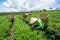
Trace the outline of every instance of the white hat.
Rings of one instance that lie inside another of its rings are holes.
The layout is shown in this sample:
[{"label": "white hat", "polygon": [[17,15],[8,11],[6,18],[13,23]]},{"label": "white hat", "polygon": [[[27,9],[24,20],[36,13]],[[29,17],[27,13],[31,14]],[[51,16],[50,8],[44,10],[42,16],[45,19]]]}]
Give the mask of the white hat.
[{"label": "white hat", "polygon": [[31,18],[30,23],[31,24],[35,23],[37,20],[37,18]]}]

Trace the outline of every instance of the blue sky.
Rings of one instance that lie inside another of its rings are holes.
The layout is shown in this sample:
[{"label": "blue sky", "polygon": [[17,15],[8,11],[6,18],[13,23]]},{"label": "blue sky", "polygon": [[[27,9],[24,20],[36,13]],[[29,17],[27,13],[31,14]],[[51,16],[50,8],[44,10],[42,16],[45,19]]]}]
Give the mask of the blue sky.
[{"label": "blue sky", "polygon": [[23,11],[28,11],[35,10],[48,9],[48,11],[50,7],[54,9],[56,8],[60,8],[60,0],[0,0],[0,12],[11,12],[16,11],[14,12]]},{"label": "blue sky", "polygon": [[56,0],[56,1],[52,7],[55,8],[60,8],[59,6],[60,4],[60,0]]},{"label": "blue sky", "polygon": [[0,2],[3,2],[7,0],[5,0],[0,0]]}]

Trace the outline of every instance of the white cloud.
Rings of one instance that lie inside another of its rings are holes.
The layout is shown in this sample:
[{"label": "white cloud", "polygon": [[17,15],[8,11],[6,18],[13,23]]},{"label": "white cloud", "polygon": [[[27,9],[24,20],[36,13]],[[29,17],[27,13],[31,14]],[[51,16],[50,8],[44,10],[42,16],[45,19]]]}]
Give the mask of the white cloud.
[{"label": "white cloud", "polygon": [[8,8],[2,7],[4,8],[0,8],[0,12],[18,12],[18,10],[13,8]]},{"label": "white cloud", "polygon": [[1,7],[0,11],[28,11],[33,10],[36,9],[34,10],[39,9],[37,10],[41,9],[45,9],[43,8],[48,9],[50,9],[48,8],[54,4],[56,0],[8,0],[2,3],[4,4],[1,5],[2,9]]}]

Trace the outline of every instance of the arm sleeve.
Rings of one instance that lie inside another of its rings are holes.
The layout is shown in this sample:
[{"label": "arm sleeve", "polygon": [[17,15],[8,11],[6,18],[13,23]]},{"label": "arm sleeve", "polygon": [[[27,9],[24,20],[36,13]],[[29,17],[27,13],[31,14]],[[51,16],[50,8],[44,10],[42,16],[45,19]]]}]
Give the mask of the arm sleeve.
[{"label": "arm sleeve", "polygon": [[44,26],[44,22],[43,21],[39,19],[37,22],[38,26],[38,28],[43,28]]}]

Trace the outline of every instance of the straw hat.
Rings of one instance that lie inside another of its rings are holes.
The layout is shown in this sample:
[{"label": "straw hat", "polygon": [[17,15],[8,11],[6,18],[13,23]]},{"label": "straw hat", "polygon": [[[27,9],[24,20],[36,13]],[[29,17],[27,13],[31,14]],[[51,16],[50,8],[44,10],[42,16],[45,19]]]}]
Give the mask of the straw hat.
[{"label": "straw hat", "polygon": [[35,23],[38,19],[36,18],[31,18],[30,23],[31,24]]}]

